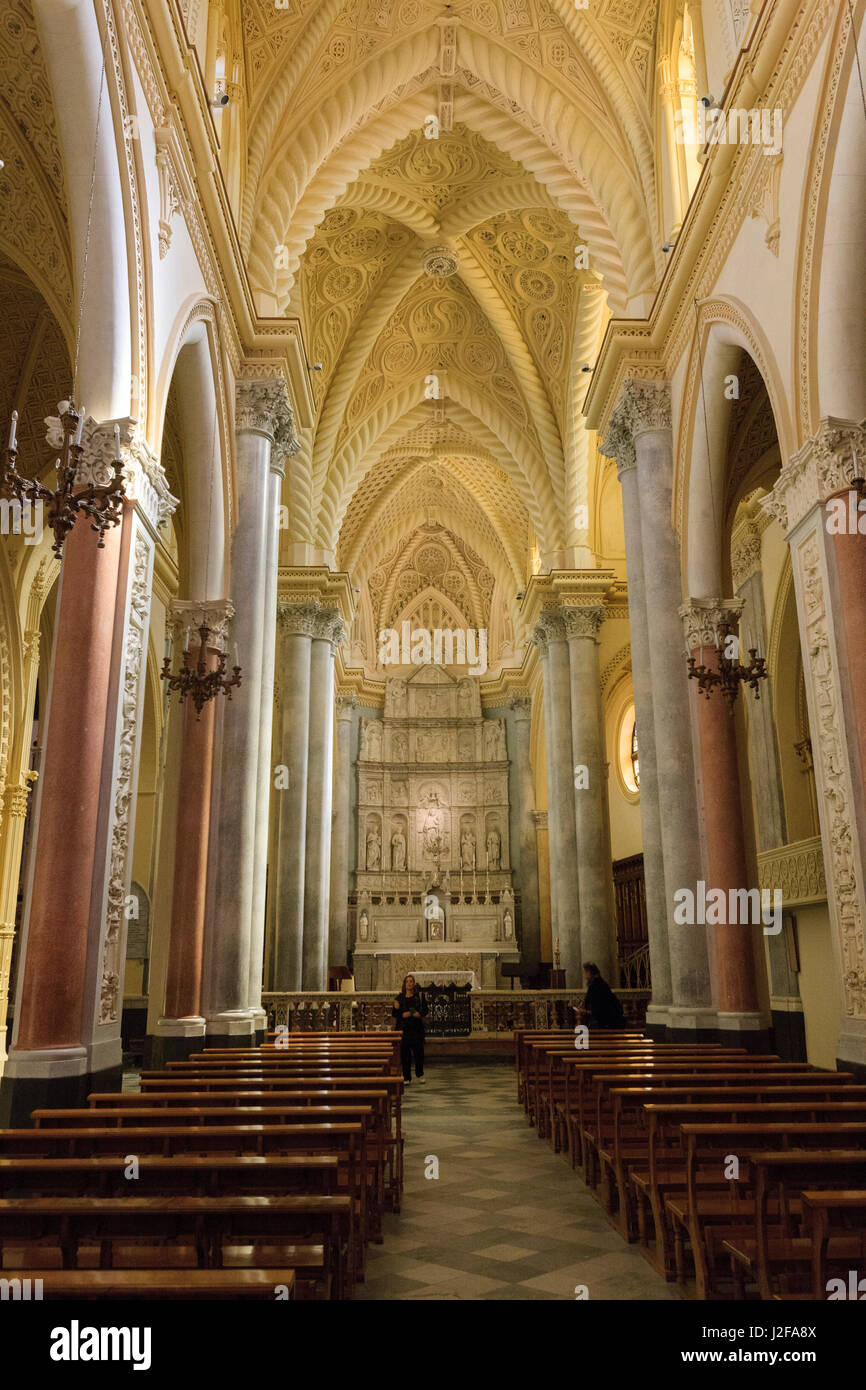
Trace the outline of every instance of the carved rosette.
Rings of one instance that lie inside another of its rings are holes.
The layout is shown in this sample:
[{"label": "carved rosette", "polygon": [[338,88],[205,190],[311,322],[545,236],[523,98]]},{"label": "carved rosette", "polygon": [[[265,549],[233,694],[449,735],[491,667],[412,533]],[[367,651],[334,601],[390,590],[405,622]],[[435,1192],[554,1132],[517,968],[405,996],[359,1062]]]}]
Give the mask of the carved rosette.
[{"label": "carved rosette", "polygon": [[140,529],[135,540],[132,579],[125,642],[119,738],[115,768],[105,927],[102,952],[99,1015],[100,1025],[117,1021],[122,970],[123,928],[126,896],[129,879],[131,813],[135,792],[134,784],[137,743],[140,723],[141,681],[145,656],[150,609],[152,546],[145,533]]},{"label": "carved rosette", "polygon": [[568,638],[588,638],[598,642],[598,634],[606,616],[604,605],[582,605],[569,607],[563,609],[563,619]]},{"label": "carved rosette", "polygon": [[689,652],[702,647],[716,647],[720,645],[720,629],[724,625],[736,630],[745,601],[737,599],[692,599],[689,603],[681,606],[678,611],[684,627],[686,646]]},{"label": "carved rosette", "polygon": [[459,258],[455,249],[446,245],[427,248],[422,254],[422,265],[425,272],[429,277],[436,279],[448,278],[456,273],[459,268]]},{"label": "carved rosette", "polygon": [[759,503],[766,515],[779,522],[786,534],[790,533],[815,505],[821,504],[833,493],[848,487],[857,470],[853,454],[856,450],[861,472],[866,458],[866,421],[858,425],[831,416],[822,420],[818,432],[784,465],[773,491]]}]

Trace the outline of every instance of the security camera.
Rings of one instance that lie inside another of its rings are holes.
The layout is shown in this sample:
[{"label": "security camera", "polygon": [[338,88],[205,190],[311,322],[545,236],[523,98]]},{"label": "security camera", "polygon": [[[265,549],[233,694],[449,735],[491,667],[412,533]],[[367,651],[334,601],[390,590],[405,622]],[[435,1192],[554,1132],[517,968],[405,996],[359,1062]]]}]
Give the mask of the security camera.
[{"label": "security camera", "polygon": [[224,93],[218,93],[212,98],[210,103],[213,108],[218,109],[225,108],[229,103],[230,99],[228,93],[222,92]]},{"label": "security camera", "polygon": [[590,365],[584,364],[580,369],[582,373],[590,373],[594,370]]},{"label": "security camera", "polygon": [[323,364],[321,361],[317,361],[310,366],[313,371],[319,372],[323,370]]},{"label": "security camera", "polygon": [[662,252],[668,254],[673,248],[673,244],[667,241],[662,248]]},{"label": "security camera", "polygon": [[705,95],[700,98],[701,103],[705,109],[716,106],[715,99],[710,95]]}]

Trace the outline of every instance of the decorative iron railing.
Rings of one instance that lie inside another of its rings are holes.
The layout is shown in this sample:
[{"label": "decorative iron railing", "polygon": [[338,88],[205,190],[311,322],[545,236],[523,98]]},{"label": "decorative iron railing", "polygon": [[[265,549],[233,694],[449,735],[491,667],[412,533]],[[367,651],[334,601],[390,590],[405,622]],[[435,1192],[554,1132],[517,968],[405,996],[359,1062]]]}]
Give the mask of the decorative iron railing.
[{"label": "decorative iron railing", "polygon": [[619,961],[619,986],[625,990],[650,990],[650,961],[648,944],[643,944]]},{"label": "decorative iron railing", "polygon": [[[331,992],[268,992],[262,996],[270,1027],[285,1026],[291,1031],[318,1032],[387,1031],[393,1028],[393,992],[364,991],[355,993]],[[537,1029],[573,1027],[577,1017],[576,1010],[584,1000],[584,990],[493,991],[475,990],[467,993],[471,1034],[496,1034],[523,1028]],[[647,989],[617,990],[627,1024],[644,1024],[650,994]]]}]

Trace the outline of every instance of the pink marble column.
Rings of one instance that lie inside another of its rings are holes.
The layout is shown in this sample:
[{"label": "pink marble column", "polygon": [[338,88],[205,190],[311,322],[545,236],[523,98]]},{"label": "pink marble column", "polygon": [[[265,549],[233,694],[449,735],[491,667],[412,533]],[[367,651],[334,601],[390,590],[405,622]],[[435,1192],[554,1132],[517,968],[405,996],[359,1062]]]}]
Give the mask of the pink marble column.
[{"label": "pink marble column", "polygon": [[[730,891],[749,888],[734,712],[720,690],[715,688],[707,698],[701,694],[696,701],[706,852],[707,890],[722,889],[727,905],[731,903]],[[720,1026],[726,1024],[723,1015],[739,1016],[737,1026],[744,1031],[758,1031],[760,1024],[751,924],[726,922],[706,928],[715,953]],[[698,665],[718,671],[718,660],[714,641],[704,629],[712,620],[703,609],[693,607],[681,610],[685,619],[688,649]],[[727,617],[735,627],[741,603],[725,608],[714,606],[709,612],[717,617]]]},{"label": "pink marble column", "polygon": [[855,732],[861,771],[861,785],[866,783],[866,495],[862,511],[857,508],[859,497],[856,488],[844,488],[830,495],[825,504],[825,512],[835,501],[841,503],[849,523],[847,529],[828,536],[833,557],[838,602],[836,621],[842,626],[847,667],[847,700],[851,729]]},{"label": "pink marble column", "polygon": [[89,523],[80,517],[65,543],[47,727],[39,783],[38,831],[31,851],[34,867],[14,1048],[18,1050],[83,1048],[86,1042],[84,1012],[87,995],[88,937],[97,849],[104,750],[107,742],[113,678],[112,665],[122,549],[122,526],[107,530],[104,549],[99,549]]}]

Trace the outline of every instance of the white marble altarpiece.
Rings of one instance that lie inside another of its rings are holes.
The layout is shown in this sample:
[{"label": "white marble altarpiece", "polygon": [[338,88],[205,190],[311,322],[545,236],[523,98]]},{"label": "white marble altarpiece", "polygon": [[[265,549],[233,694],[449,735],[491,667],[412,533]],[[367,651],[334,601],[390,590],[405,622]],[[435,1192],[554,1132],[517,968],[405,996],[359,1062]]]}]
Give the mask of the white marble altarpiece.
[{"label": "white marble altarpiece", "polygon": [[[490,981],[500,955],[517,958],[509,835],[508,762],[504,721],[482,718],[478,682],[470,677],[455,679],[438,666],[426,666],[407,679],[390,678],[386,683],[384,718],[362,718],[358,763],[358,854],[356,866],[355,962],[361,988],[367,973],[381,981],[389,971],[381,956],[399,953],[399,967],[439,969],[434,953],[444,951],[450,959],[444,969],[476,969]],[[366,954],[381,957],[376,971],[359,959]],[[461,959],[450,961],[459,942]],[[478,951],[489,955],[485,969]],[[462,960],[467,950],[476,958]]]}]

